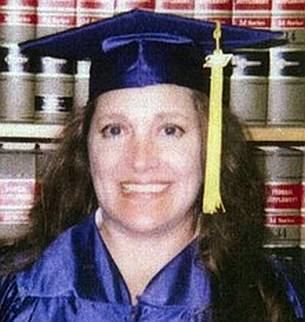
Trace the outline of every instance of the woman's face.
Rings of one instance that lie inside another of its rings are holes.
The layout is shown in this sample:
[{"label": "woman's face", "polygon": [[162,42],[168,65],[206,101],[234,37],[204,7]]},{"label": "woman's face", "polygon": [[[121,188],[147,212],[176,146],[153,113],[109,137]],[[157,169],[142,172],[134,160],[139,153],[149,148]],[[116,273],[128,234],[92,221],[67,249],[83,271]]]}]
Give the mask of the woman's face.
[{"label": "woman's face", "polygon": [[202,138],[199,114],[195,107],[193,98],[190,89],[174,85],[155,85],[142,88],[115,90],[103,94],[98,98],[89,133],[88,144],[91,173],[95,190],[100,205],[104,211],[105,220],[109,220],[122,228],[141,233],[147,233],[169,228],[187,221],[193,221],[193,206],[197,197],[202,181],[201,142]]}]

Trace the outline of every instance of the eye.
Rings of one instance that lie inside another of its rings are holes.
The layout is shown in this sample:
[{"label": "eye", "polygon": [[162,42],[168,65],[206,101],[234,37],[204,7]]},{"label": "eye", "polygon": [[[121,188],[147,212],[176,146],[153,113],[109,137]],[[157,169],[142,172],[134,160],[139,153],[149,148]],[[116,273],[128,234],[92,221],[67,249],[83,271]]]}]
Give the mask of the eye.
[{"label": "eye", "polygon": [[183,128],[177,125],[173,124],[167,124],[163,127],[162,131],[165,136],[168,136],[181,137],[185,132]]},{"label": "eye", "polygon": [[123,131],[122,127],[118,124],[109,124],[104,127],[103,127],[101,131],[103,138],[112,138],[117,137],[121,135]]}]

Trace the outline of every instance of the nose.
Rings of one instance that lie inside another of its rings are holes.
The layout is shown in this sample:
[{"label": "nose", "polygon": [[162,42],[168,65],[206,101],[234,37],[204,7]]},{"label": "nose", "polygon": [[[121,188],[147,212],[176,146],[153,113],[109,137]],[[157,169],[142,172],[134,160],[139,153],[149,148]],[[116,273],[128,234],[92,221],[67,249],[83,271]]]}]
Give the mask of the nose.
[{"label": "nose", "polygon": [[136,172],[144,172],[157,167],[159,164],[159,154],[158,150],[157,145],[151,138],[142,138],[138,139],[135,139],[132,145],[132,149],[128,152],[131,153],[131,158],[132,166]]}]

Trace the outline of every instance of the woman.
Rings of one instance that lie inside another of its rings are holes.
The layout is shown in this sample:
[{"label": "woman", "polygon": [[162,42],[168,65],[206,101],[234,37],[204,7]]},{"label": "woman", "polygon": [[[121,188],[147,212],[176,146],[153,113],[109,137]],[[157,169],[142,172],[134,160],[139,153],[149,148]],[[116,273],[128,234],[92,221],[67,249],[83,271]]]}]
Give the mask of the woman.
[{"label": "woman", "polygon": [[[222,184],[223,203],[227,212],[210,215],[201,213],[203,183],[207,174],[204,168],[209,100],[207,94],[208,85],[201,68],[203,51],[212,47],[211,40],[212,24],[171,16],[135,11],[98,23],[25,44],[23,48],[36,54],[78,58],[88,54],[92,61],[90,78],[89,103],[67,126],[62,144],[48,170],[42,186],[42,195],[32,211],[38,223],[31,237],[31,243],[15,254],[13,265],[8,265],[7,270],[23,270],[8,274],[2,278],[0,285],[1,321],[221,321],[254,321],[283,322],[304,320],[303,308],[295,289],[279,262],[265,257],[262,251],[264,233],[262,188],[237,122],[228,110],[224,109]],[[253,31],[229,27],[223,30],[230,46],[252,43],[249,36]],[[261,42],[275,36],[267,32],[254,32]],[[198,48],[199,37],[204,44],[204,50]]]}]

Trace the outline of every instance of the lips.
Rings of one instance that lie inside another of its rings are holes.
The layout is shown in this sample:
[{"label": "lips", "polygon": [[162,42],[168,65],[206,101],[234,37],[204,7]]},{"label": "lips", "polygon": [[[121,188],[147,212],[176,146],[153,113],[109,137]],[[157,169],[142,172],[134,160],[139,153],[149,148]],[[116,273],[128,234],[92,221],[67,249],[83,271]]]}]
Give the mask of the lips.
[{"label": "lips", "polygon": [[122,183],[121,186],[122,186],[122,190],[126,193],[142,193],[147,194],[156,193],[160,193],[166,190],[169,185],[169,183]]}]

